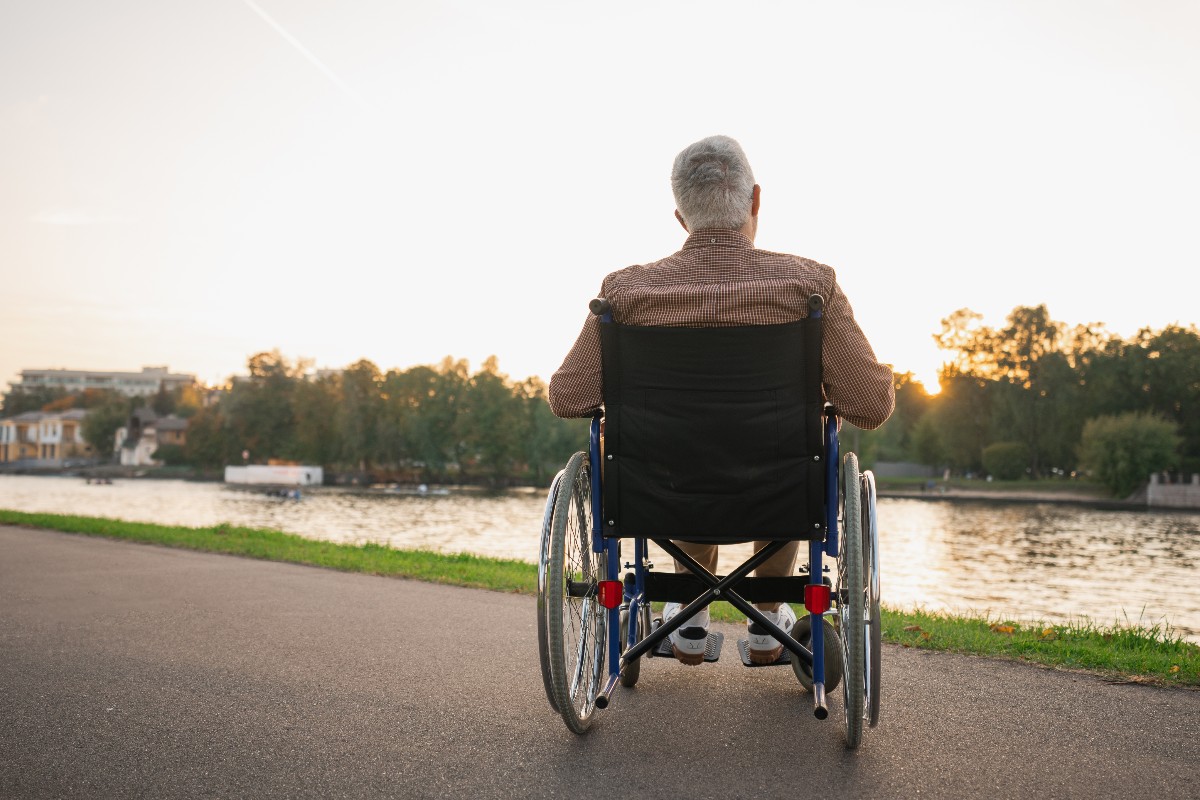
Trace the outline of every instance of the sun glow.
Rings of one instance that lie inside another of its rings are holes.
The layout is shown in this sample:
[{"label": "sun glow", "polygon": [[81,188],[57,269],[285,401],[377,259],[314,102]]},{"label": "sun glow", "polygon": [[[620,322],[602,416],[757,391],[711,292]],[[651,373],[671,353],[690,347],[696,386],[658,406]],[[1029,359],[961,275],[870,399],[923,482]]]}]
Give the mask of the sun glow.
[{"label": "sun glow", "polygon": [[[668,4],[617,4],[608,15],[561,3],[552,14],[523,13],[495,3],[285,3],[243,0],[210,4],[152,4],[137,25],[103,3],[73,2],[68,26],[58,4],[28,3],[0,29],[0,192],[0,239],[6,295],[24,299],[0,316],[0,388],[24,369],[56,366],[124,370],[165,363],[217,383],[243,370],[250,354],[272,349],[334,369],[368,358],[384,369],[438,363],[448,354],[478,365],[494,352],[508,375],[550,377],[574,339],[604,274],[666,257],[683,243],[666,174],[678,149],[707,134],[727,133],[742,142],[764,191],[758,246],[830,264],[878,358],[938,393],[937,369],[947,357],[932,344],[941,319],[966,306],[996,321],[1016,306],[1045,301],[1056,319],[1102,321],[1114,332],[1195,322],[1199,281],[1190,240],[1200,211],[1200,158],[1194,145],[1200,77],[1196,4],[959,4],[948,38],[944,11],[883,4],[866,16],[835,3],[766,4],[760,16],[730,20],[728,37],[756,40],[757,80],[694,57],[694,42],[708,35],[709,14]],[[1120,291],[1133,264],[1153,265],[1155,303],[1132,303]],[[683,61],[710,95],[745,101],[697,104],[688,92],[665,92]],[[614,42],[640,58],[612,60]]]}]

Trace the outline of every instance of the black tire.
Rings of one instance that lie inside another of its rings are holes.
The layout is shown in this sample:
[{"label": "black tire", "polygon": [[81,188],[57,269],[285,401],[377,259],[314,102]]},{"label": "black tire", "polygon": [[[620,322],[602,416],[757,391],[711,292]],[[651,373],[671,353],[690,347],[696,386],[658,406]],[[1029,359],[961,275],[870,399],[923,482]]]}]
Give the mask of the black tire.
[{"label": "black tire", "polygon": [[[843,668],[842,661],[842,645],[831,619],[826,618],[822,625],[825,660],[825,687],[827,692],[831,692],[837,688],[842,679]],[[797,619],[791,635],[801,644],[810,647],[811,641],[811,616],[805,613]],[[793,655],[791,662],[795,675],[802,686],[810,693],[813,688],[813,677],[811,669]]]},{"label": "black tire", "polygon": [[587,453],[579,452],[570,459],[559,482],[552,517],[545,597],[551,686],[554,702],[569,729],[578,734],[585,733],[592,723],[596,698],[602,688],[607,634],[607,611],[598,603],[597,584],[605,574],[605,558],[591,549],[592,527],[591,481]]},{"label": "black tire", "polygon": [[856,455],[849,453],[844,458],[842,477],[842,512],[843,516],[842,549],[838,562],[839,618],[843,657],[843,696],[846,721],[846,740],[848,748],[857,748],[861,742],[864,717],[865,683],[865,620],[864,616],[865,592],[863,577],[863,537],[861,519],[861,482]]},{"label": "black tire", "polygon": [[552,516],[558,489],[564,471],[560,471],[553,481],[547,499],[542,526],[539,546],[537,622],[539,657],[544,689],[550,706],[555,712],[559,711],[554,694],[553,683],[550,666],[547,610],[548,606],[547,589],[547,576],[549,568]]},{"label": "black tire", "polygon": [[866,591],[867,636],[865,640],[866,650],[865,666],[866,720],[871,728],[878,725],[881,694],[881,658],[882,654],[881,601],[878,534],[876,510],[876,491],[873,473],[867,470],[862,477],[862,524],[863,534],[864,578]]}]

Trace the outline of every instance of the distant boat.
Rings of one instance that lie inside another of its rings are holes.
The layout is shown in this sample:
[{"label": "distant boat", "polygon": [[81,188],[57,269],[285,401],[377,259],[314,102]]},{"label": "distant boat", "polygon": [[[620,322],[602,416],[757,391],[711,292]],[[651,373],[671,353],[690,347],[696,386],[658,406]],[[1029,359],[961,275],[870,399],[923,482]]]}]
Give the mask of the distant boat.
[{"label": "distant boat", "polygon": [[450,490],[443,488],[430,488],[425,484],[421,484],[415,487],[394,485],[386,488],[383,491],[388,494],[394,494],[410,496],[446,496],[450,494]]},{"label": "distant boat", "polygon": [[226,466],[224,477],[225,483],[239,485],[266,486],[318,486],[324,484],[323,467],[314,466],[247,465],[245,466]]}]

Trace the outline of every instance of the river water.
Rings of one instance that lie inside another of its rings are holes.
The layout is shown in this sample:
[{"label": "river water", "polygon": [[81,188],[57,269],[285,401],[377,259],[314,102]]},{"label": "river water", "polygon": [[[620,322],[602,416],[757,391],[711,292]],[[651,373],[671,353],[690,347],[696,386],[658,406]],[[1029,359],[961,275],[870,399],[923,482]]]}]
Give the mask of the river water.
[{"label": "river water", "polygon": [[[1200,642],[1200,513],[1095,510],[1065,505],[881,499],[878,506],[884,602],[895,607],[985,613],[1010,619],[1060,621],[1085,618],[1097,623],[1169,624],[1174,631]],[[546,493],[521,489],[497,494],[467,492],[438,496],[372,494],[328,488],[307,491],[301,500],[287,500],[213,483],[149,480],[118,480],[112,485],[87,485],[82,478],[0,476],[0,508],[110,517],[167,524],[205,526],[221,523],[278,529],[317,539],[354,543],[375,542],[401,548],[421,548],[534,561]],[[722,571],[748,555],[749,544],[723,548]],[[670,562],[660,551],[655,563],[661,568]]]}]

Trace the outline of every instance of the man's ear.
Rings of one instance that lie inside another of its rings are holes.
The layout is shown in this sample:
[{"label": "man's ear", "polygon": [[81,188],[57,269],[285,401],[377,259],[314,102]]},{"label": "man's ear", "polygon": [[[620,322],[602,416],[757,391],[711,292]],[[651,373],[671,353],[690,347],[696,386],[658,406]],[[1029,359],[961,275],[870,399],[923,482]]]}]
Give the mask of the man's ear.
[{"label": "man's ear", "polygon": [[687,224],[678,209],[675,212],[675,216],[678,221],[685,231],[690,233]]},{"label": "man's ear", "polygon": [[752,201],[751,216],[755,217],[758,215],[761,201],[761,185],[755,184],[752,190]]}]

